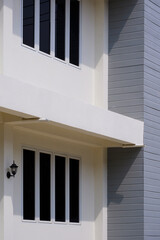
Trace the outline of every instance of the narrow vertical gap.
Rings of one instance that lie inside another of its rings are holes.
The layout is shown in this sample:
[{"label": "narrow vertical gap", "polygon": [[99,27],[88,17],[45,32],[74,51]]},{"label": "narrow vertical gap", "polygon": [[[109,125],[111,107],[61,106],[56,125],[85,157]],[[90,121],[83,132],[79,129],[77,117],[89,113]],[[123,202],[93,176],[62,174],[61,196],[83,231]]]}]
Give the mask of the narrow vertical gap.
[{"label": "narrow vertical gap", "polygon": [[43,221],[50,221],[51,219],[51,182],[51,155],[49,154],[44,153],[40,153],[40,220]]},{"label": "narrow vertical gap", "polygon": [[77,0],[70,0],[70,63],[71,63],[75,65],[79,66],[79,26],[80,8],[80,2]]},{"label": "narrow vertical gap", "polygon": [[45,53],[50,54],[50,23],[51,19],[50,8],[51,7],[50,0],[40,0],[40,51],[44,52]]},{"label": "narrow vertical gap", "polygon": [[35,1],[33,0],[23,0],[23,44],[27,45],[34,48],[34,24],[35,18],[34,20],[35,10]]},{"label": "narrow vertical gap", "polygon": [[66,161],[65,157],[59,156],[55,156],[55,220],[61,222],[65,222],[66,218],[65,213],[65,204],[66,200],[65,195],[65,182],[66,176],[65,171],[66,167]]},{"label": "narrow vertical gap", "polygon": [[33,151],[24,149],[23,152],[23,219],[28,220],[35,220],[35,152]]},{"label": "narrow vertical gap", "polygon": [[70,222],[79,222],[79,160],[75,159],[70,159],[69,162],[69,202],[70,216],[69,218]]},{"label": "narrow vertical gap", "polygon": [[65,9],[66,7],[65,0],[55,0],[55,57],[56,57],[62,60],[65,60]]}]

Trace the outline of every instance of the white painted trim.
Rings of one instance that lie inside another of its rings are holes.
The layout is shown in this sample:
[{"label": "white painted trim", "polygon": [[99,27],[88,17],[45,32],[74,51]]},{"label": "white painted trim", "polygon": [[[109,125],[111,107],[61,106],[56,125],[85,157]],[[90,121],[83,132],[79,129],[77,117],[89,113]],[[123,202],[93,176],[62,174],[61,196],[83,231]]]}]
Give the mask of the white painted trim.
[{"label": "white painted trim", "polygon": [[50,0],[51,2],[51,24],[50,22],[51,26],[51,54],[54,59],[55,55],[55,0]]},{"label": "white painted trim", "polygon": [[39,153],[36,149],[35,154],[35,218],[36,222],[38,222],[40,217],[40,210],[39,212],[40,206],[40,202],[39,198],[40,194],[40,189],[39,191],[40,186],[39,179],[40,179],[39,168]]},{"label": "white painted trim", "polygon": [[35,22],[34,20],[35,26],[35,40],[34,38],[35,42],[35,47],[37,53],[39,51],[40,35],[40,28],[39,30],[40,26],[40,0],[35,0]]}]

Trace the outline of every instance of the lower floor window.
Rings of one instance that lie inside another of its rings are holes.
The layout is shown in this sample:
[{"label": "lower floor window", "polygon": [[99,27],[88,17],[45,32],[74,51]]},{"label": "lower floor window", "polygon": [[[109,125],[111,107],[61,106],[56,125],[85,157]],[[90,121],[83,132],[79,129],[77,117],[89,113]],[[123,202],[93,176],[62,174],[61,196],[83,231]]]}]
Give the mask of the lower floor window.
[{"label": "lower floor window", "polygon": [[[55,154],[53,159],[52,154],[43,152],[41,151],[37,153],[35,150],[23,149],[23,220],[35,220],[37,215],[40,221],[49,221],[53,218],[58,222],[66,222],[67,218],[70,222],[79,223],[79,159],[58,155]],[[36,214],[36,211],[37,201],[39,208]],[[67,212],[68,214],[68,219],[67,216]]]}]

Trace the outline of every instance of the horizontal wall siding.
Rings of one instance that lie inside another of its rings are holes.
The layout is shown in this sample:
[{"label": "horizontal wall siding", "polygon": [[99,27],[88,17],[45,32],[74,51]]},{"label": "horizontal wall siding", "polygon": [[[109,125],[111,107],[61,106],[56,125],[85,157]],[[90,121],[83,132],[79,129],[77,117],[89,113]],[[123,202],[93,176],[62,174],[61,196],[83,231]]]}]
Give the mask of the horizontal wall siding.
[{"label": "horizontal wall siding", "polygon": [[108,95],[109,101],[108,105],[110,110],[119,113],[138,119],[143,119],[143,93],[144,83],[143,81],[144,77],[143,72],[144,74],[144,3],[143,5],[144,0],[125,0],[121,1],[117,0],[110,0],[109,3],[109,74]]},{"label": "horizontal wall siding", "polygon": [[143,150],[139,149],[126,149],[114,148],[108,150],[108,240],[143,240],[143,214],[144,194],[143,190],[144,186],[143,173]]},{"label": "horizontal wall siding", "polygon": [[160,239],[160,0],[145,0],[145,50],[144,55],[145,59],[144,76],[144,121],[145,125],[144,140],[145,145],[144,152],[144,218],[144,240],[155,240]]}]

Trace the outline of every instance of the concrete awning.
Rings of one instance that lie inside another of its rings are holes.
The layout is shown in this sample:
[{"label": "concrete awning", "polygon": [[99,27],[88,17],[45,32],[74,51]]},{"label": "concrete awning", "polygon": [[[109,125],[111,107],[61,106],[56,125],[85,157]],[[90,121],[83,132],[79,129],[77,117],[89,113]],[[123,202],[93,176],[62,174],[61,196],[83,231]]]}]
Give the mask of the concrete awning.
[{"label": "concrete awning", "polygon": [[[106,143],[101,145],[107,145],[110,141],[112,146],[143,146],[143,137],[144,123],[140,121],[94,106],[72,98],[67,97],[46,89],[35,86],[7,77],[0,75],[0,111],[15,115],[21,117],[22,121],[13,121],[14,125],[21,126],[35,129],[33,125],[37,124],[37,131],[44,131],[45,128],[49,133],[48,126],[51,129],[59,129],[63,129],[62,133],[69,137],[71,133],[74,135],[73,140],[79,135],[78,139],[83,141],[84,137],[90,141],[94,139],[98,141]],[[41,127],[43,123],[44,128]]]}]

